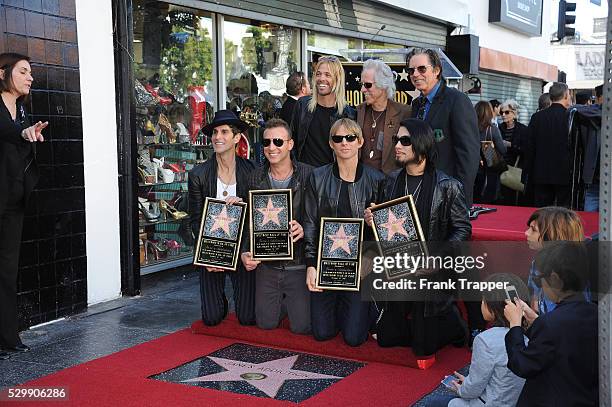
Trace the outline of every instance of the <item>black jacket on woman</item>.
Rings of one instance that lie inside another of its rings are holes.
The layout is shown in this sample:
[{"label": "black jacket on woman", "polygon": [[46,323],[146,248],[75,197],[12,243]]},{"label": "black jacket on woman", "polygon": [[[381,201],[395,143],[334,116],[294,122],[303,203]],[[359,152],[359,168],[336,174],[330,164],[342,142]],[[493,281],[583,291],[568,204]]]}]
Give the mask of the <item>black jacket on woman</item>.
[{"label": "black jacket on woman", "polygon": [[528,143],[528,130],[527,126],[515,120],[515,125],[512,130],[512,135],[508,137],[508,131],[506,123],[502,123],[499,127],[502,137],[506,141],[510,141],[512,146],[508,147],[504,157],[506,164],[514,166],[518,156],[522,158],[519,162],[519,167],[523,167],[523,162],[526,158],[525,156]]},{"label": "black jacket on woman", "polygon": [[30,125],[22,105],[18,103],[17,108],[16,121],[13,120],[8,109],[5,105],[3,100],[0,97],[0,213],[3,212],[7,202],[9,201],[17,183],[23,183],[23,191],[24,195],[23,206],[25,209],[29,197],[35,186],[38,180],[39,174],[35,158],[35,144],[25,140],[21,137],[22,130],[30,126]]},{"label": "black jacket on woman", "polygon": [[[338,174],[338,166],[335,162],[330,164],[314,169],[310,175],[306,191],[304,225],[305,256],[307,266],[316,266],[318,251],[319,230],[321,217],[337,217],[338,206],[348,204],[353,218],[363,218],[365,209],[372,203],[382,203],[385,175],[381,172],[371,167],[358,163],[355,181],[349,187],[349,202],[339,202],[342,181]],[[366,228],[364,235],[364,240],[368,240],[368,232],[373,235],[371,228]]]}]

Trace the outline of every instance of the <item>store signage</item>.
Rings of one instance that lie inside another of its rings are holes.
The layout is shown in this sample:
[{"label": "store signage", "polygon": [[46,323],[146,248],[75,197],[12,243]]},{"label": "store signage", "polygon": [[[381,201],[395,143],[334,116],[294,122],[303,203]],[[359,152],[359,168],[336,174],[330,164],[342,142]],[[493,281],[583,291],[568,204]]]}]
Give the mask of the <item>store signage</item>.
[{"label": "store signage", "polygon": [[489,0],[489,22],[531,36],[541,36],[542,18],[543,0]]},{"label": "store signage", "polygon": [[590,48],[588,49],[578,49],[575,51],[576,59],[576,80],[604,80],[605,56],[605,51],[603,47],[599,50]]}]

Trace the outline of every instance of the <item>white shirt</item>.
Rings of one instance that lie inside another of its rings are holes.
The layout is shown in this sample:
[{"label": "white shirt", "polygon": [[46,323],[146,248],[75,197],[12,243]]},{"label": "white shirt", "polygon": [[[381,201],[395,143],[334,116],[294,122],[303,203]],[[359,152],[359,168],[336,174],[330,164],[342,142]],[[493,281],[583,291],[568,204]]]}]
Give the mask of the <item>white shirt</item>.
[{"label": "white shirt", "polygon": [[[237,196],[237,193],[236,188],[237,184],[225,184],[219,179],[221,178],[217,178],[217,191],[216,198],[220,200],[224,200],[229,196]],[[226,190],[227,194],[225,197],[223,194],[224,190],[225,192]]]}]

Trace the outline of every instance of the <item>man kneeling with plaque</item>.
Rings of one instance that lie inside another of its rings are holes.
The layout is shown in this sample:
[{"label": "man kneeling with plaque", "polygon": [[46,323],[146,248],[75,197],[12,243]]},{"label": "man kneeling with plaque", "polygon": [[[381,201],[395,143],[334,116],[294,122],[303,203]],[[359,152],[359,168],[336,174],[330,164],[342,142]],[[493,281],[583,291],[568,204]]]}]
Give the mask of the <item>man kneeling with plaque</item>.
[{"label": "man kneeling with plaque", "polygon": [[[360,291],[344,290],[340,287],[322,289],[316,287],[320,277],[317,268],[319,247],[323,244],[323,252],[350,255],[359,240],[357,233],[352,233],[351,229],[360,230],[352,225],[340,225],[344,220],[353,221],[358,220],[362,222],[365,208],[370,202],[381,202],[384,185],[384,174],[359,162],[359,150],[363,143],[362,131],[355,121],[346,118],[335,121],[330,131],[329,144],[335,154],[336,162],[313,170],[308,182],[306,193],[304,226],[305,240],[305,253],[307,268],[307,286],[311,292],[311,303],[312,329],[315,339],[322,341],[333,338],[341,331],[345,342],[351,346],[358,346],[367,340],[371,322],[370,302],[362,301]],[[321,217],[332,218],[341,218],[337,225],[333,225],[335,233],[325,233],[321,239],[320,222]]]},{"label": "man kneeling with plaque", "polygon": [[[427,123],[418,119],[407,119],[402,121],[397,135],[393,137],[396,161],[402,168],[391,173],[387,179],[383,201],[388,201],[408,195],[412,195],[418,216],[426,241],[431,243],[468,240],[471,235],[471,226],[463,188],[460,182],[435,168],[436,148],[433,131]],[[387,302],[377,326],[377,339],[380,346],[410,346],[416,356],[429,356],[448,344],[463,345],[466,338],[466,331],[454,307],[452,293],[431,293],[431,300],[397,302]],[[365,213],[365,220],[368,225],[372,225],[372,213],[369,208]]]},{"label": "man kneeling with plaque", "polygon": [[[280,119],[272,119],[267,122],[263,135],[264,154],[267,160],[263,168],[258,168],[251,173],[248,183],[251,194],[251,251],[242,252],[241,259],[247,271],[256,270],[256,294],[255,301],[257,326],[263,329],[276,329],[281,321],[288,314],[291,332],[299,334],[310,334],[310,294],[305,285],[306,268],[303,255],[303,241],[304,231],[301,225],[304,213],[304,193],[307,180],[312,170],[312,166],[291,160],[291,154],[294,144],[288,124]],[[269,258],[282,258],[288,251],[293,254],[293,260],[273,261],[263,261]],[[284,228],[288,231],[284,243],[278,236],[283,232],[273,232]],[[275,190],[289,192],[286,196],[281,193],[275,194]],[[269,231],[257,233],[257,229]],[[293,207],[288,209],[287,202]]]}]

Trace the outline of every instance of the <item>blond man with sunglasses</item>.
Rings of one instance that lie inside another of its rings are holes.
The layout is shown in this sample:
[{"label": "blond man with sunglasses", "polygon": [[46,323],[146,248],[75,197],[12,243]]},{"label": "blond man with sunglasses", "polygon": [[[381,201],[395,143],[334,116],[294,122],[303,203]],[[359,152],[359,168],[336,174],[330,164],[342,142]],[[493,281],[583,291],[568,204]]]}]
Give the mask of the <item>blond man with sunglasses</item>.
[{"label": "blond man with sunglasses", "polygon": [[338,58],[334,56],[325,56],[319,58],[313,68],[312,89],[312,96],[306,96],[299,99],[295,108],[291,124],[291,129],[295,142],[297,159],[314,167],[319,167],[333,162],[333,153],[328,143],[328,136],[332,124],[341,118],[355,119],[356,115],[355,110],[346,104],[345,95],[345,80],[344,69]]},{"label": "blond man with sunglasses", "polygon": [[442,64],[436,50],[415,48],[407,57],[408,72],[415,88],[422,94],[412,102],[412,117],[423,120],[428,123],[434,132],[434,136],[439,155],[438,168],[463,183],[468,209],[472,203],[473,188],[480,160],[480,143],[476,112],[469,98],[464,94],[456,89],[446,86],[445,80],[442,74]]},{"label": "blond man with sunglasses", "polygon": [[[291,229],[294,248],[294,259],[290,261],[261,262],[253,260],[245,242],[241,259],[247,271],[256,270],[255,313],[257,326],[263,329],[276,329],[284,317],[288,315],[291,332],[299,334],[310,334],[310,294],[305,285],[306,269],[304,258],[304,230],[302,226],[304,214],[304,195],[307,181],[312,170],[311,166],[292,160],[291,155],[294,145],[290,130],[286,122],[280,119],[272,119],[267,122],[262,142],[266,159],[264,166],[256,169],[251,173],[248,182],[249,190],[292,189],[292,209],[293,219]],[[246,230],[244,236],[250,233]]]},{"label": "blond man with sunglasses", "polygon": [[[320,217],[353,218],[362,218],[366,207],[373,202],[380,204],[384,186],[384,174],[373,168],[359,162],[359,150],[363,144],[363,138],[361,130],[357,123],[350,119],[339,119],[331,128],[328,142],[336,157],[335,162],[313,170],[306,189],[304,227],[305,251],[307,270],[306,282],[311,294],[311,315],[312,331],[316,340],[323,341],[331,339],[341,332],[344,340],[349,346],[358,346],[367,340],[369,328],[372,322],[371,303],[362,301],[360,292],[320,290],[315,287],[320,221]],[[364,240],[373,240],[373,232],[368,227],[364,235]]]}]

